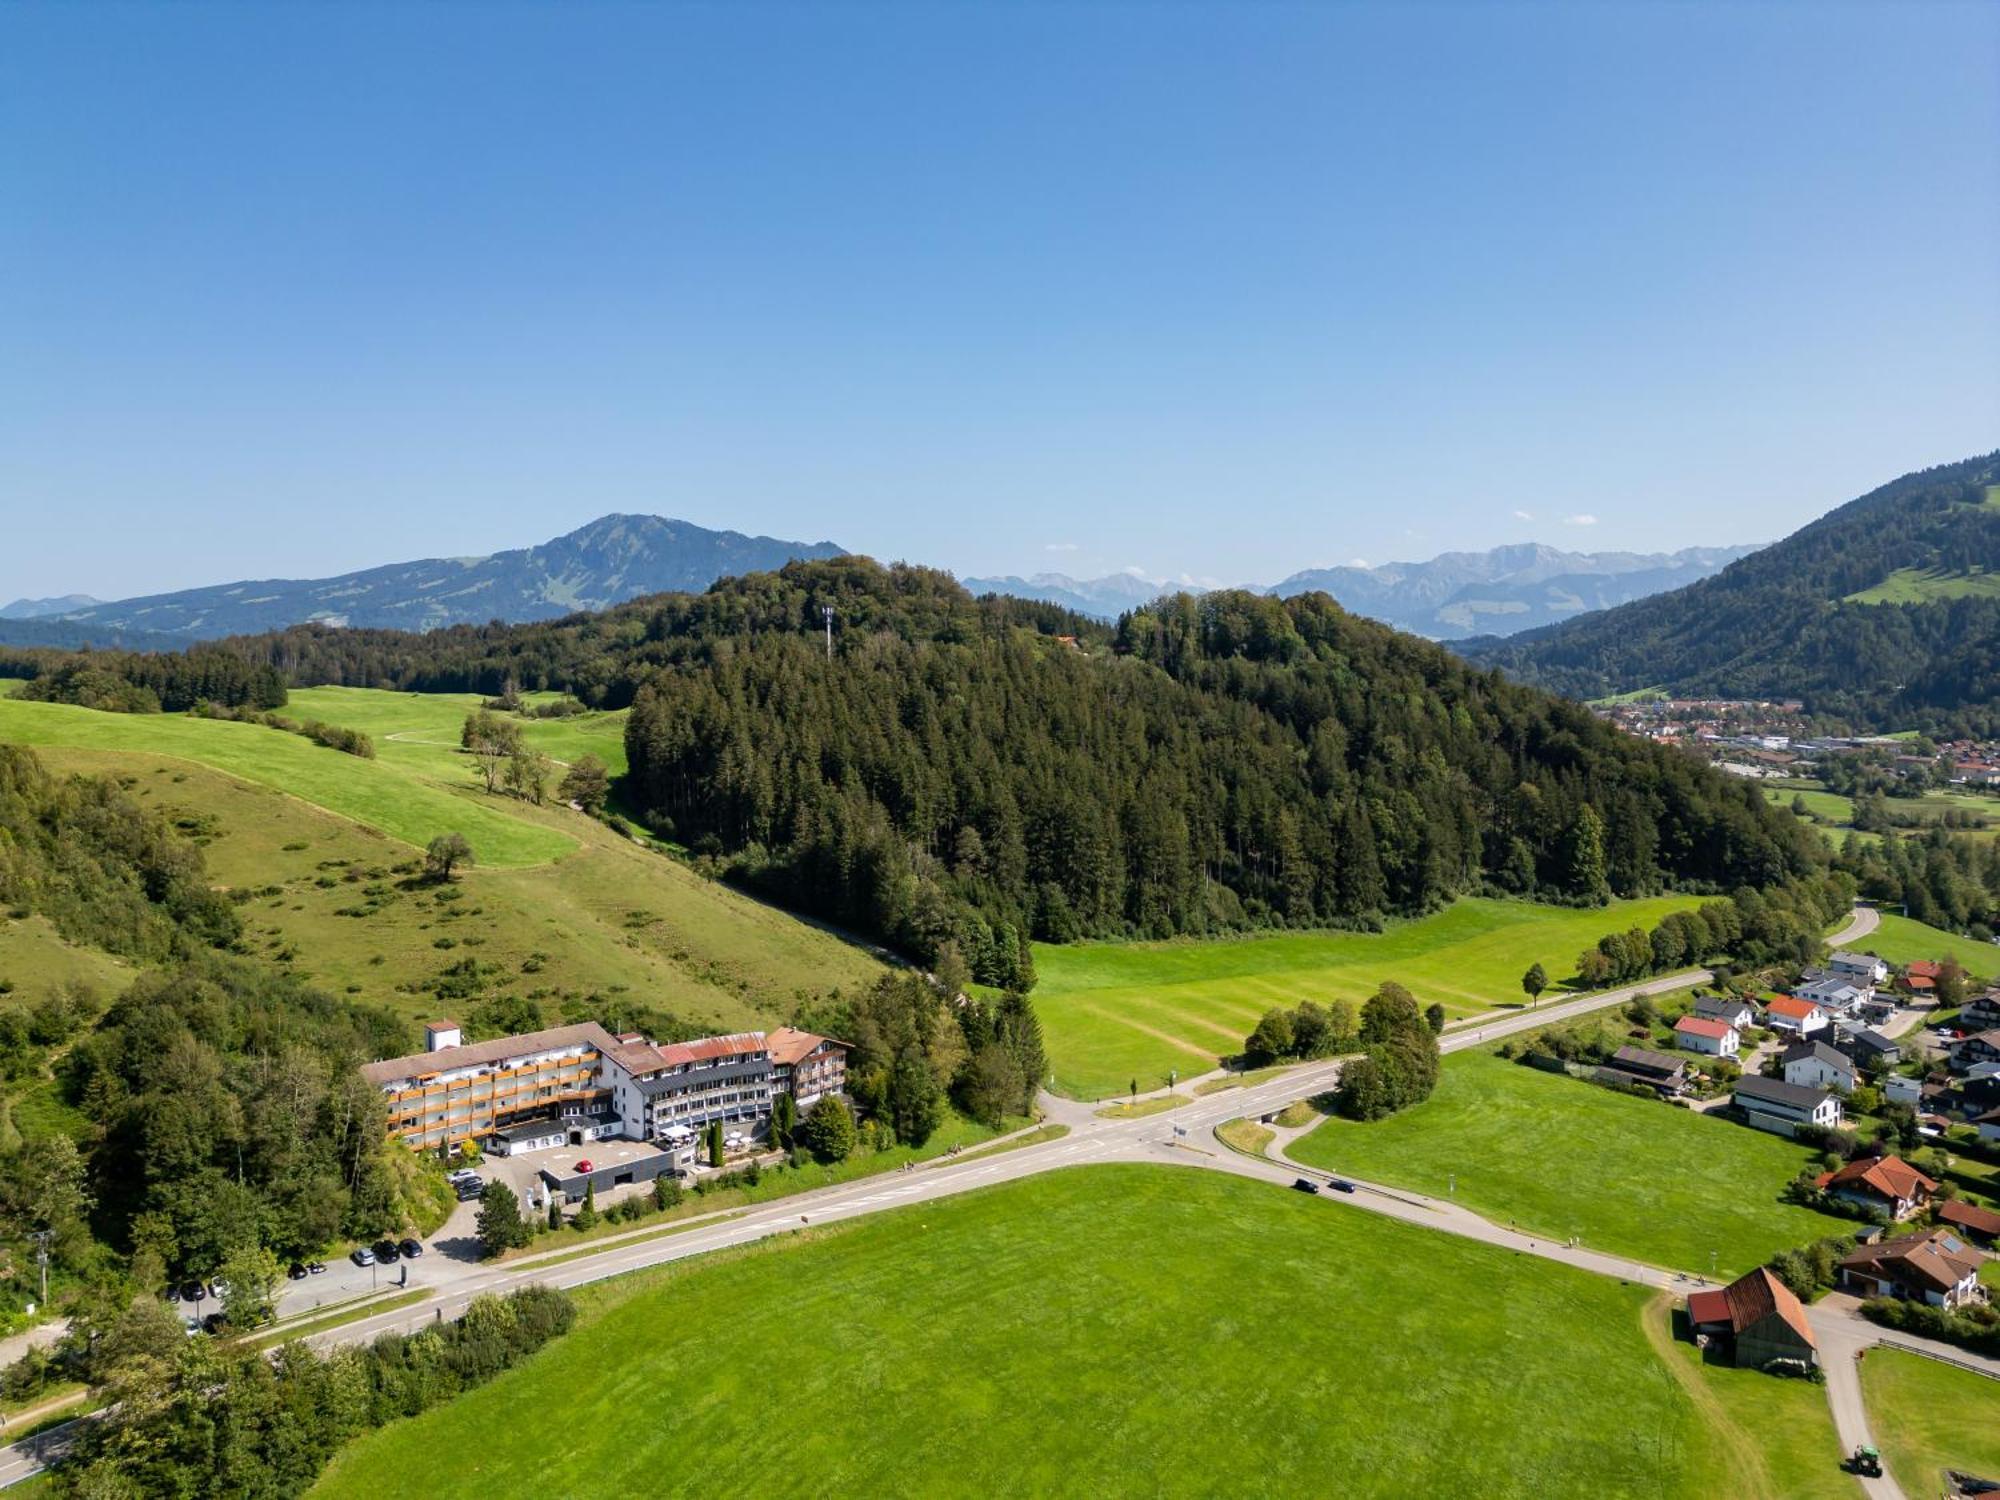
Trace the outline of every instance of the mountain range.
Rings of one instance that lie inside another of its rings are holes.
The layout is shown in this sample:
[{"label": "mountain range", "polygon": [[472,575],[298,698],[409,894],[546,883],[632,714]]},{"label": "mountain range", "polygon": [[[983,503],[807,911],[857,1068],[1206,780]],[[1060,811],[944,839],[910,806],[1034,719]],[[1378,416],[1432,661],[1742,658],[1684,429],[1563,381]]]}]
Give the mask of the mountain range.
[{"label": "mountain range", "polygon": [[664,592],[699,592],[721,577],[776,569],[795,559],[822,559],[845,554],[831,542],[805,543],[706,528],[657,516],[611,514],[542,545],[474,557],[422,559],[319,579],[244,581],[114,601],[19,600],[0,612],[0,639],[15,644],[76,645],[85,641],[146,647],[264,631],[302,623],[424,631],[450,625],[532,621],[601,608],[641,595]]},{"label": "mountain range", "polygon": [[[1672,553],[1572,552],[1532,542],[1473,552],[1449,552],[1427,561],[1319,568],[1298,572],[1273,585],[1247,585],[1251,591],[1284,597],[1324,591],[1349,610],[1431,639],[1448,640],[1529,630],[1695,582],[1756,549],[1750,546],[1686,548]],[[1053,603],[1106,620],[1167,591],[1188,591],[1188,585],[1124,573],[1086,580],[1045,572],[1031,577],[968,578],[963,582],[972,593],[1004,593]]]},{"label": "mountain range", "polygon": [[1524,634],[1458,642],[1461,655],[1538,684],[1585,698],[1654,687],[1682,696],[1803,700],[1809,710],[1877,731],[1919,727],[1942,733],[2000,734],[2000,451],[1903,476],[1824,515],[1795,533],[1687,587]]}]

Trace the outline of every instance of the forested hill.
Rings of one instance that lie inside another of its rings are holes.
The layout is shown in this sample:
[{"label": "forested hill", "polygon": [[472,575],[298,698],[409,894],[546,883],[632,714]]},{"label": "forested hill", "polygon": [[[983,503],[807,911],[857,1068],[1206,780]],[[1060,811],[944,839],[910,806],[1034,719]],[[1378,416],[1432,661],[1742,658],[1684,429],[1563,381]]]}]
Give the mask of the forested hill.
[{"label": "forested hill", "polygon": [[2000,734],[2000,452],[1905,476],[1841,507],[1787,538],[1685,588],[1522,635],[1462,642],[1455,648],[1480,665],[1496,665],[1526,680],[1585,698],[1655,686],[1679,695],[1804,699],[1809,710],[1877,730],[1919,727],[1942,733]]},{"label": "forested hill", "polygon": [[[1322,594],[1281,600],[1238,593],[1172,598],[1072,644],[969,597],[944,574],[850,559],[718,583],[706,596],[662,605],[648,649],[660,666],[638,692],[628,724],[629,798],[656,827],[788,902],[883,936],[924,961],[954,943],[983,980],[1021,984],[1031,979],[1026,939],[1171,934],[1372,919],[1428,909],[1474,888],[1585,902],[1680,884],[1719,889],[1774,882],[1815,863],[1810,833],[1751,792],[1673,753],[1621,736],[1575,705],[1469,668],[1437,647],[1349,615]],[[817,627],[827,600],[849,624],[828,662]]]}]

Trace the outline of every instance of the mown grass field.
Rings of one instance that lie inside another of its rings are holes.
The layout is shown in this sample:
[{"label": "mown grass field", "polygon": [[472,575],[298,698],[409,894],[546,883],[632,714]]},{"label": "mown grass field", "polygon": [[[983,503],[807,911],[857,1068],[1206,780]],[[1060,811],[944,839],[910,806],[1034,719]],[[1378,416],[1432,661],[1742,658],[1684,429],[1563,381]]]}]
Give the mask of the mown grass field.
[{"label": "mown grass field", "polygon": [[1893,964],[1904,964],[1918,960],[1941,960],[1948,955],[1956,958],[1969,974],[1984,979],[2000,976],[2000,946],[1948,933],[1890,912],[1882,912],[1876,930],[1855,946],[1859,951],[1871,952]]},{"label": "mown grass field", "polygon": [[1396,924],[1383,932],[1281,934],[1212,941],[1037,946],[1034,957],[1040,980],[1034,995],[1059,1093],[1091,1099],[1164,1085],[1171,1069],[1184,1077],[1214,1069],[1220,1057],[1235,1054],[1264,1011],[1306,1000],[1363,999],[1387,979],[1402,983],[1423,1003],[1441,1002],[1453,1016],[1524,1003],[1519,981],[1532,964],[1540,961],[1556,985],[1572,974],[1578,954],[1608,931],[1654,926],[1669,912],[1698,905],[1698,898],[1670,896],[1581,910],[1471,897],[1432,917]]},{"label": "mown grass field", "polygon": [[0,699],[0,739],[33,746],[129,751],[178,757],[260,784],[379,831],[409,847],[420,850],[435,834],[453,830],[465,834],[487,869],[540,865],[575,851],[579,840],[558,824],[519,817],[501,801],[476,791],[471,774],[441,778],[433,768],[390,754],[371,761],[320,746],[303,737],[254,724],[196,719],[183,715],[129,715],[9,698]]},{"label": "mown grass field", "polygon": [[[1767,801],[1790,808],[1801,800],[1829,842],[1838,848],[1853,830],[1854,803],[1852,797],[1826,790],[1816,782],[1763,783],[1762,790]],[[1965,792],[1932,791],[1918,798],[1894,798],[1889,805],[1895,815],[1921,819],[1924,826],[1898,830],[1902,836],[1917,837],[1951,811],[1971,812],[2000,825],[2000,798]],[[1959,830],[1969,837],[1995,837],[2000,828]],[[1857,835],[1865,842],[1878,840],[1882,835],[1870,832]]]},{"label": "mown grass field", "polygon": [[1846,596],[1846,601],[1864,604],[1920,604],[1965,597],[2000,597],[2000,573],[1978,570],[1960,572],[1938,569],[1903,568],[1892,572],[1881,582],[1867,589]]},{"label": "mown grass field", "polygon": [[1890,1472],[1911,1499],[1944,1493],[1943,1470],[1951,1468],[1989,1478],[2000,1478],[2000,1382],[1916,1355],[1876,1347],[1862,1360],[1861,1375],[1870,1426]]},{"label": "mown grass field", "polygon": [[1332,1118],[1290,1145],[1288,1155],[1310,1165],[1440,1197],[1455,1189],[1456,1200],[1486,1217],[1559,1239],[1579,1234],[1586,1245],[1666,1267],[1707,1274],[1712,1251],[1718,1271],[1735,1275],[1777,1251],[1850,1228],[1845,1222],[1779,1201],[1783,1186],[1813,1158],[1805,1148],[1772,1135],[1500,1059],[1483,1051],[1450,1055],[1432,1098],[1387,1120],[1361,1124]]},{"label": "mown grass field", "polygon": [[[378,756],[445,778],[471,783],[477,774],[472,760],[458,749],[464,717],[480,708],[481,695],[408,693],[366,688],[319,687],[291,689],[285,715],[299,719],[318,719],[367,732],[375,740]],[[595,754],[615,776],[623,774],[627,766],[624,743],[625,711],[587,713],[562,719],[507,718],[521,729],[525,741],[563,764],[572,763],[585,753]],[[561,695],[550,693],[523,694],[530,704],[552,703]]]},{"label": "mown grass field", "polygon": [[[397,877],[392,868],[414,855],[400,841],[260,784],[177,759],[134,752],[40,748],[52,769],[120,776],[138,800],[161,809],[200,840],[217,884],[254,893],[241,907],[253,949],[335,990],[419,1015],[466,1010],[478,995],[533,996],[553,1006],[594,993],[627,994],[644,1004],[722,1028],[781,1020],[798,994],[870,982],[882,966],[864,950],[645,849],[578,814],[494,799],[501,813],[530,832],[559,831],[573,852],[555,862],[496,870],[481,862],[443,890]],[[431,987],[447,968],[471,959],[480,967],[475,995],[440,999]],[[266,729],[257,732],[389,778],[398,773]],[[16,925],[0,923],[0,945]]]},{"label": "mown grass field", "polygon": [[[964,1495],[1288,1495],[1336,1490],[1342,1495],[1703,1496],[1746,1493],[1731,1449],[1643,1325],[1649,1298],[1636,1288],[1218,1174],[1125,1165],[1074,1169],[586,1288],[580,1326],[513,1372],[422,1417],[373,1433],[339,1457],[315,1495],[478,1494],[483,1497],[774,1494]],[[1760,1494],[1806,1497],[1835,1493],[1787,1467]],[[1736,1417],[1761,1437],[1770,1407],[1752,1401]]]}]

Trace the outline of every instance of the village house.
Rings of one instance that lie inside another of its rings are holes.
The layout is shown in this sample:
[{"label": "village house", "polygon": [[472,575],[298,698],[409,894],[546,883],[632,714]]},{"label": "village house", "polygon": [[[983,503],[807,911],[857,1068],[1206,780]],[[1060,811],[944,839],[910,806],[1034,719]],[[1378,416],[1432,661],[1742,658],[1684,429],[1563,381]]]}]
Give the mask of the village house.
[{"label": "village house", "polygon": [[2000,1239],[2000,1212],[1954,1198],[1939,1203],[1936,1210],[1936,1219],[1940,1225],[1954,1229],[1977,1243],[1990,1248]]},{"label": "village house", "polygon": [[1988,1143],[2000,1143],[2000,1108],[1995,1108],[1975,1118],[1973,1122],[1981,1140]]},{"label": "village house", "polygon": [[1844,1094],[1852,1092],[1858,1080],[1857,1068],[1850,1059],[1824,1042],[1813,1040],[1797,1042],[1780,1055],[1781,1076],[1789,1083],[1817,1089],[1833,1089]]},{"label": "village house", "polygon": [[1883,1095],[1887,1101],[1917,1107],[1921,1102],[1923,1084],[1922,1080],[1892,1073],[1883,1080]]},{"label": "village house", "polygon": [[2000,1027],[1964,1037],[1952,1045],[1950,1056],[1954,1070],[1966,1071],[1978,1064],[2000,1062]]},{"label": "village house", "polygon": [[1978,1275],[1983,1257],[1953,1230],[1942,1229],[1862,1245],[1839,1260],[1840,1287],[1862,1297],[1895,1297],[1953,1310],[1981,1298]]},{"label": "village house", "polygon": [[1791,1137],[1801,1125],[1835,1129],[1841,1122],[1841,1107],[1838,1095],[1780,1080],[1746,1074],[1734,1087],[1732,1101],[1753,1127]]},{"label": "village house", "polygon": [[1740,1038],[1736,1028],[1725,1022],[1687,1014],[1677,1021],[1674,1028],[1676,1045],[1679,1049],[1711,1055],[1734,1058],[1740,1046]]},{"label": "village house", "polygon": [[1835,973],[1851,982],[1871,987],[1885,981],[1890,974],[1887,965],[1874,955],[1837,950],[1830,957],[1827,967]]},{"label": "village house", "polygon": [[1686,1300],[1690,1330],[1697,1337],[1720,1341],[1727,1348],[1731,1363],[1739,1367],[1761,1369],[1777,1361],[1796,1361],[1809,1367],[1818,1365],[1817,1347],[1804,1309],[1796,1296],[1767,1269],[1760,1266],[1723,1288],[1693,1292]]},{"label": "village house", "polygon": [[1818,1178],[1815,1184],[1832,1197],[1867,1210],[1884,1211],[1892,1221],[1906,1218],[1922,1209],[1937,1192],[1939,1184],[1896,1156],[1860,1158]]},{"label": "village house", "polygon": [[1810,1001],[1833,1013],[1842,1014],[1858,1008],[1873,996],[1873,989],[1857,985],[1847,978],[1830,975],[1804,981],[1793,987],[1793,995],[1798,999]]},{"label": "village house", "polygon": [[801,1112],[808,1110],[823,1096],[844,1093],[848,1046],[843,1042],[783,1025],[768,1034],[774,1093],[789,1093]]},{"label": "village house", "polygon": [[1766,1008],[1766,1024],[1772,1030],[1804,1037],[1829,1025],[1829,1017],[1824,1008],[1814,1002],[1789,996],[1780,996],[1773,999]]},{"label": "village house", "polygon": [[1720,1021],[1732,1027],[1740,1034],[1748,1031],[1756,1024],[1757,1016],[1755,1008],[1748,1001],[1732,996],[1703,996],[1694,1002],[1691,1013],[1705,1019]]},{"label": "village house", "polygon": [[1968,1002],[1959,1013],[1958,1024],[1970,1033],[1977,1033],[1991,1029],[2000,1029],[2000,990],[1992,990],[1985,993]]},{"label": "village house", "polygon": [[1866,1069],[1873,1066],[1889,1067],[1900,1060],[1901,1048],[1897,1042],[1867,1027],[1842,1027],[1836,1030],[1833,1046],[1853,1061],[1857,1068]]}]

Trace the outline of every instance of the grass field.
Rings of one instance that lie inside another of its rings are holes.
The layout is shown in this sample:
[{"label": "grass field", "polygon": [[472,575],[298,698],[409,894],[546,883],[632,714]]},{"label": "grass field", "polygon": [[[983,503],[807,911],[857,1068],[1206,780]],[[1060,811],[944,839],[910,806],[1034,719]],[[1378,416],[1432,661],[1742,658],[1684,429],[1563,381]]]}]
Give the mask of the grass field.
[{"label": "grass field", "polygon": [[1870,952],[1893,964],[1906,964],[1915,960],[1941,960],[1948,955],[1956,958],[1969,974],[1986,980],[2000,975],[2000,946],[1944,932],[1896,914],[1885,912],[1880,915],[1878,928],[1855,947]]},{"label": "grass field", "polygon": [[1890,1472],[1913,1500],[1943,1492],[1942,1471],[1948,1467],[1990,1478],[2000,1478],[2000,1382],[1916,1355],[1876,1347],[1862,1360],[1862,1384],[1872,1430]]},{"label": "grass field", "polygon": [[[331,988],[411,1014],[464,1009],[481,995],[512,994],[558,1003],[596,993],[626,993],[648,1005],[724,1028],[783,1019],[798,994],[871,981],[882,966],[862,949],[631,843],[600,824],[567,811],[513,804],[510,817],[564,827],[573,852],[557,862],[521,868],[473,867],[445,890],[398,881],[387,868],[411,852],[383,835],[253,782],[157,755],[44,748],[40,753],[53,769],[121,776],[141,803],[159,808],[199,837],[214,881],[257,893],[240,908],[254,949]],[[475,994],[439,997],[428,985],[468,958],[479,965]],[[0,923],[0,946],[22,924]],[[275,741],[306,742],[261,729]]]},{"label": "grass field", "polygon": [[[1075,1169],[587,1288],[579,1327],[511,1373],[426,1415],[373,1434],[343,1454],[315,1492],[323,1497],[477,1493],[487,1500],[511,1497],[801,1493],[890,1495],[1169,1494],[1284,1495],[1324,1491],[1332,1474],[1342,1495],[1638,1496],[1744,1494],[1731,1452],[1642,1324],[1649,1298],[1636,1288],[1217,1174],[1127,1165]],[[1806,1497],[1830,1492],[1784,1470],[1760,1494]],[[1737,1416],[1761,1436],[1768,1407],[1752,1401]]]},{"label": "grass field", "polygon": [[[1766,800],[1789,808],[1800,799],[1830,844],[1838,848],[1853,832],[1853,798],[1826,790],[1816,782],[1787,782],[1762,786]],[[1894,798],[1889,805],[1894,816],[1920,818],[1922,825],[1896,830],[1903,837],[1919,837],[1951,811],[1972,812],[2000,826],[2000,798],[1973,793],[1930,791],[1918,798]],[[2000,833],[2000,827],[1957,830],[1970,838],[1991,838]],[[1881,839],[1881,833],[1859,833],[1864,843]]]},{"label": "grass field", "polygon": [[1895,571],[1875,586],[1846,596],[1846,601],[1864,604],[1919,604],[1964,597],[2000,597],[2000,573],[1978,570],[1959,572],[1937,569],[1904,568]]},{"label": "grass field", "polygon": [[47,920],[37,915],[15,920],[0,911],[0,1002],[33,1003],[59,984],[83,984],[106,996],[122,988],[132,972],[129,966],[101,950],[73,945],[65,941]]},{"label": "grass field", "polygon": [[146,752],[206,765],[277,790],[381,832],[417,850],[438,832],[459,831],[469,839],[483,867],[497,869],[545,863],[576,850],[578,840],[558,825],[519,817],[500,800],[475,791],[470,775],[441,779],[430,765],[390,753],[369,761],[320,746],[302,737],[254,724],[196,719],[182,715],[130,715],[9,698],[0,700],[0,739],[35,746]]},{"label": "grass field", "polygon": [[1666,897],[1580,910],[1471,897],[1432,917],[1394,925],[1384,932],[1284,934],[1214,941],[1038,946],[1034,955],[1040,981],[1034,995],[1059,1093],[1094,1099],[1165,1084],[1171,1068],[1184,1077],[1213,1069],[1221,1056],[1234,1054],[1265,1010],[1306,1000],[1361,1000],[1390,978],[1408,987],[1422,1003],[1440,1002],[1455,1016],[1522,1002],[1521,977],[1538,960],[1557,983],[1573,973],[1576,956],[1608,931],[1655,925],[1666,913],[1699,904],[1693,897]]},{"label": "grass field", "polygon": [[[480,707],[480,694],[423,694],[364,688],[320,687],[291,690],[284,715],[300,719],[314,718],[367,732],[375,741],[378,757],[471,785],[476,767],[458,746],[465,715]],[[588,713],[560,719],[509,718],[521,729],[525,742],[566,765],[587,753],[595,754],[616,777],[627,768],[624,741],[625,711],[606,713]],[[529,703],[553,702],[559,694],[524,694]]]},{"label": "grass field", "polygon": [[1310,1165],[1444,1198],[1455,1173],[1457,1200],[1488,1218],[1557,1238],[1580,1235],[1586,1245],[1666,1267],[1708,1273],[1711,1251],[1724,1274],[1745,1271],[1774,1252],[1850,1228],[1845,1222],[1778,1201],[1782,1188],[1812,1157],[1805,1148],[1766,1133],[1505,1061],[1482,1051],[1448,1056],[1440,1083],[1431,1100],[1388,1119],[1362,1125],[1333,1118],[1291,1144],[1287,1154]]}]

